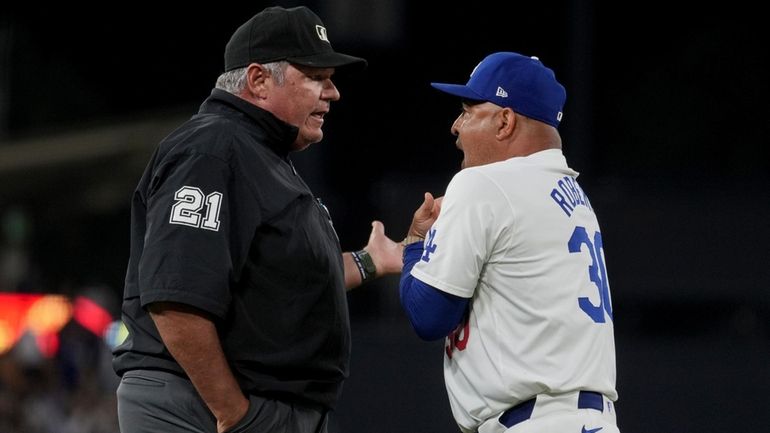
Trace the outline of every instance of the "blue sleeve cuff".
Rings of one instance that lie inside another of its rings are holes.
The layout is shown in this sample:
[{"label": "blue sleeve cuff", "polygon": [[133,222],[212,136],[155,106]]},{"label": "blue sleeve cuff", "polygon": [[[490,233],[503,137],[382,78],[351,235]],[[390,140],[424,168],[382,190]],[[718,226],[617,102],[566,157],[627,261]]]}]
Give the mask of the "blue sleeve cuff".
[{"label": "blue sleeve cuff", "polygon": [[460,323],[469,304],[469,299],[449,294],[423,282],[413,277],[410,272],[414,266],[421,258],[423,251],[423,244],[419,242],[404,246],[404,260],[400,282],[400,298],[402,306],[419,338],[429,341],[445,337]]}]

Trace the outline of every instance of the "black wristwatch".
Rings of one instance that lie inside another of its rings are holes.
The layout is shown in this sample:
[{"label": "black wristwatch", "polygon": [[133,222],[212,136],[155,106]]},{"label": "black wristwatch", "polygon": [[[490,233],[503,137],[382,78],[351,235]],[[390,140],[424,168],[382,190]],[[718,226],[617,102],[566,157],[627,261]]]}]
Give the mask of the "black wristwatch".
[{"label": "black wristwatch", "polygon": [[351,253],[354,260],[358,268],[362,278],[362,283],[372,280],[376,277],[376,267],[371,257],[368,252],[362,249]]}]

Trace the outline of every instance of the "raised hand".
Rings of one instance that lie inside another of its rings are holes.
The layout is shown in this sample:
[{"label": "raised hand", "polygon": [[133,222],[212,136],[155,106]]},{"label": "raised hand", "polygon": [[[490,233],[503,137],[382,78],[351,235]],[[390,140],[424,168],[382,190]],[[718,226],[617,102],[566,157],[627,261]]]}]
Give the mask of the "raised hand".
[{"label": "raised hand", "polygon": [[435,198],[428,191],[424,195],[424,201],[415,212],[407,236],[415,236],[424,239],[427,232],[439,216],[443,197]]}]

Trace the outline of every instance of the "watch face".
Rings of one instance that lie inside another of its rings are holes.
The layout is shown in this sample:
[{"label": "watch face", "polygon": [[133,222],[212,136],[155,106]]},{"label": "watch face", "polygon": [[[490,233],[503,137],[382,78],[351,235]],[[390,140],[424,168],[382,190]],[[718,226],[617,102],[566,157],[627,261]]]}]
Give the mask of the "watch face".
[{"label": "watch face", "polygon": [[361,250],[360,254],[361,260],[367,273],[369,273],[373,275],[376,273],[376,266],[375,266],[371,257],[365,250]]}]

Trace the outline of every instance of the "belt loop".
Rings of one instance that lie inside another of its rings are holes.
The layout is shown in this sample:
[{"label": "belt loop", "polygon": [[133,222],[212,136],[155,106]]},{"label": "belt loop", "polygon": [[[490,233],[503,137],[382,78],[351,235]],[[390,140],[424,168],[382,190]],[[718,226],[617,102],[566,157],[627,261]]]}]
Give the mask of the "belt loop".
[{"label": "belt loop", "polygon": [[532,398],[513,407],[505,411],[499,418],[499,422],[507,428],[511,428],[511,427],[530,418],[532,414],[536,402],[536,398]]},{"label": "belt loop", "polygon": [[603,412],[604,405],[603,402],[603,395],[599,393],[591,391],[580,391],[579,393],[577,406],[581,409],[594,409]]}]

